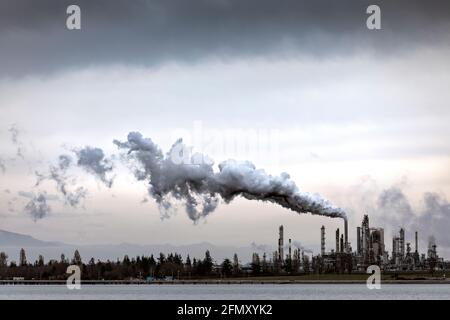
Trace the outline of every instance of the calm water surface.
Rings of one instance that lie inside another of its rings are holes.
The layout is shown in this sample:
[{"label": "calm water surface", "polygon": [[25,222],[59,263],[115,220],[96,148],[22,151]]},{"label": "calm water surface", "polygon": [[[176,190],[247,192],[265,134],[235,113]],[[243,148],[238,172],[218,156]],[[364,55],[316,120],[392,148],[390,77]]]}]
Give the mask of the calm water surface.
[{"label": "calm water surface", "polygon": [[419,299],[443,299],[450,300],[450,285],[444,284],[435,285],[431,284],[386,284],[379,290],[370,290],[363,284],[290,284],[286,285],[262,284],[244,285],[83,285],[80,290],[69,290],[63,285],[16,285],[12,286],[6,285],[0,286],[0,299],[109,299],[205,299],[221,300],[234,299],[259,299],[263,300],[278,299],[286,300],[291,299],[343,299],[347,300],[364,299],[406,299],[410,300]]}]

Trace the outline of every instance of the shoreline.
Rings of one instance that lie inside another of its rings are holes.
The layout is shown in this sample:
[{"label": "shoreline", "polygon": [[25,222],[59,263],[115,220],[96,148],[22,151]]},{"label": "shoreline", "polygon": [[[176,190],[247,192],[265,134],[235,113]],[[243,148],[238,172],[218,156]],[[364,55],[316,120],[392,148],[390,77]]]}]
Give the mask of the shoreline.
[{"label": "shoreline", "polygon": [[[307,284],[323,284],[327,285],[332,284],[366,284],[366,280],[285,280],[287,281],[279,280],[280,281],[272,280],[219,280],[189,280],[159,281],[153,281],[149,282],[145,281],[127,280],[84,281],[82,280],[80,285],[170,285],[250,285],[265,285],[269,284],[278,285]],[[31,285],[66,285],[66,280],[0,280],[0,286]],[[442,280],[431,280],[382,280],[382,284],[450,284],[450,279]]]}]

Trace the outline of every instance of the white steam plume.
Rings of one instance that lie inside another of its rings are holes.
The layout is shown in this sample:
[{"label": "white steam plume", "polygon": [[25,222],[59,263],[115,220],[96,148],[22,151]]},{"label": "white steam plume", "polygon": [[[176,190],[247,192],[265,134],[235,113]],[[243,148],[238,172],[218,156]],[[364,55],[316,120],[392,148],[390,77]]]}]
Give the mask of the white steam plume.
[{"label": "white steam plume", "polygon": [[214,172],[212,163],[208,161],[201,161],[204,157],[198,154],[192,156],[188,164],[180,164],[173,162],[173,155],[187,149],[180,139],[173,145],[169,153],[165,156],[157,145],[150,138],[144,138],[139,132],[130,132],[126,142],[113,141],[119,148],[127,151],[129,160],[136,160],[135,177],[149,182],[149,193],[157,202],[164,216],[171,208],[173,199],[183,201],[190,219],[194,222],[215,210],[221,197],[226,203],[231,202],[237,195],[250,200],[258,200],[275,203],[298,213],[309,213],[323,216],[345,218],[345,212],[318,195],[300,191],[287,173],[283,173],[279,176],[268,175],[263,169],[258,169],[249,161],[239,162],[231,159],[220,163],[218,172]]},{"label": "white steam plume", "polygon": [[450,247],[450,203],[444,195],[433,192],[425,192],[422,199],[423,205],[421,208],[414,208],[411,204],[408,198],[399,187],[392,187],[382,191],[377,200],[377,205],[375,209],[378,215],[378,220],[393,226],[403,227],[409,230],[417,231],[421,234],[429,236],[432,231],[437,238],[441,246]]},{"label": "white steam plume", "polygon": [[271,246],[264,244],[258,244],[252,241],[251,246],[254,251],[264,252],[268,252],[272,251],[272,250]]},{"label": "white steam plume", "polygon": [[51,207],[47,203],[48,200],[53,200],[55,197],[49,196],[45,193],[39,193],[36,195],[30,192],[24,192],[20,191],[19,194],[21,196],[30,199],[23,210],[32,217],[34,221],[41,219],[48,215],[51,211]]},{"label": "white steam plume", "polygon": [[6,167],[3,160],[0,158],[0,171],[4,174],[6,171]]},{"label": "white steam plume", "polygon": [[22,144],[19,140],[19,130],[16,124],[14,124],[10,127],[9,131],[11,134],[11,140],[13,144],[17,146],[17,150],[16,155],[21,158],[24,159],[23,150],[22,151],[23,147]]},{"label": "white steam plume", "polygon": [[37,180],[35,187],[39,186],[44,180],[51,180],[55,182],[57,190],[63,195],[66,204],[70,205],[72,207],[76,207],[84,200],[87,195],[87,190],[83,187],[78,187],[74,190],[69,190],[68,185],[73,185],[76,183],[74,179],[70,180],[66,173],[72,162],[71,156],[66,155],[60,155],[58,161],[58,165],[56,166],[50,165],[49,169],[49,173],[46,175],[36,172]]},{"label": "white steam plume", "polygon": [[[44,174],[36,172],[37,180],[35,187],[39,186],[44,180],[50,180],[56,182],[56,188],[63,196],[65,204],[75,208],[82,204],[88,193],[87,189],[81,186],[76,187],[77,182],[75,178],[69,176],[67,172],[73,165],[73,159],[68,155],[64,154],[59,156],[57,165],[50,165],[48,174]],[[110,160],[105,157],[103,150],[87,146],[87,147],[80,149],[72,150],[76,155],[76,165],[82,168],[87,172],[92,174],[103,182],[106,186],[110,188],[113,182],[113,178],[107,178],[107,173],[113,170],[113,166]]]},{"label": "white steam plume", "polygon": [[298,249],[305,252],[305,253],[309,253],[312,254],[313,252],[312,250],[304,247],[301,243],[302,242],[297,241],[293,241],[293,245]]}]

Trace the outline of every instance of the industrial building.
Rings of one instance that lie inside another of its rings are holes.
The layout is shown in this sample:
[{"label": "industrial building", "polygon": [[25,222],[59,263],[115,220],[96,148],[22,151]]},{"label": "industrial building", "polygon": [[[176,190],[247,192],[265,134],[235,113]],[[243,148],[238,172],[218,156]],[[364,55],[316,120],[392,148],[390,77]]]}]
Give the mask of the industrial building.
[{"label": "industrial building", "polygon": [[326,252],[326,245],[325,241],[326,239],[324,226],[321,227],[321,254],[313,259],[316,272],[324,273],[331,272],[337,272],[341,273],[346,272],[351,272],[353,268],[352,262],[351,247],[348,241],[348,224],[347,220],[344,220],[344,233],[341,235],[339,227],[335,232],[335,249],[330,251],[331,252]]},{"label": "industrial building", "polygon": [[[252,257],[252,266],[259,268],[258,272],[269,273],[309,273],[312,268],[310,256],[308,254],[312,255],[312,251],[302,248],[297,247],[292,249],[292,239],[288,239],[287,246],[285,245],[284,234],[284,228],[282,224],[279,228],[279,234],[277,246],[278,250],[272,253],[272,258],[268,260],[265,252],[261,260],[258,253],[254,253]],[[284,253],[287,248],[287,254]]]},{"label": "industrial building", "polygon": [[386,251],[384,229],[377,227],[370,227],[368,215],[364,215],[361,225],[357,227],[357,250],[352,254],[354,262],[354,270],[366,270],[369,265],[379,265],[383,270],[398,271],[421,271],[433,269],[442,271],[445,267],[444,259],[439,257],[437,253],[437,247],[434,242],[429,244],[428,252],[426,258],[424,254],[420,255],[418,244],[419,239],[417,230],[414,234],[414,253],[412,250],[411,243],[406,241],[406,232],[404,228],[400,228],[399,232],[393,236],[392,243],[392,250],[390,258],[387,249]]},{"label": "industrial building", "polygon": [[361,226],[356,228],[357,234],[357,249],[354,255],[357,269],[366,269],[370,265],[376,264],[381,265],[387,261],[388,257],[387,253],[385,250],[384,228],[371,228],[369,223],[369,219],[368,215],[364,215],[363,220]]},{"label": "industrial building", "polygon": [[[326,230],[324,225],[320,229],[320,254],[314,256],[310,250],[297,247],[292,250],[292,240],[288,238],[287,249],[284,241],[285,231],[283,226],[279,226],[278,250],[274,252],[271,259],[267,261],[265,252],[262,261],[262,271],[278,273],[307,273],[311,272],[322,273],[347,273],[359,271],[363,272],[371,265],[378,265],[382,270],[391,271],[411,271],[444,270],[447,262],[437,254],[437,246],[433,237],[429,241],[427,254],[419,254],[419,236],[416,230],[414,234],[414,251],[410,242],[406,242],[406,232],[404,228],[400,228],[399,232],[393,236],[391,256],[387,251],[385,241],[385,233],[383,228],[370,226],[368,215],[364,215],[361,225],[356,228],[356,251],[353,251],[348,239],[348,222],[344,219],[344,233],[338,228],[334,231],[335,239],[334,249],[326,251]],[[261,265],[259,255],[255,253],[252,260],[255,265]]]}]

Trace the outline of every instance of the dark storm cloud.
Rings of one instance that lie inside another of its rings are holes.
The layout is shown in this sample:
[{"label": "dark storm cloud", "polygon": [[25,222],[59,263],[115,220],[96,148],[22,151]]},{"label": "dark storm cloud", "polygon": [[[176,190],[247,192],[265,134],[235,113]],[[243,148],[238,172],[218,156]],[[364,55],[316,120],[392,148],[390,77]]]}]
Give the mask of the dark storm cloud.
[{"label": "dark storm cloud", "polygon": [[[447,45],[450,32],[450,2],[437,0],[425,1],[414,0],[389,1],[343,0],[339,1],[271,0],[160,0],[112,1],[100,0],[58,1],[7,0],[0,3],[0,40],[1,48],[0,65],[1,75],[19,75],[92,65],[114,63],[138,64],[150,66],[169,61],[195,62],[208,57],[230,58],[238,57],[302,54],[317,56],[347,55],[361,48],[380,53],[394,53],[398,50],[409,50],[418,46]],[[69,31],[65,27],[67,5],[77,3],[82,8],[82,31]],[[382,31],[371,31],[366,28],[366,7],[374,3],[380,5],[382,12]]]}]

